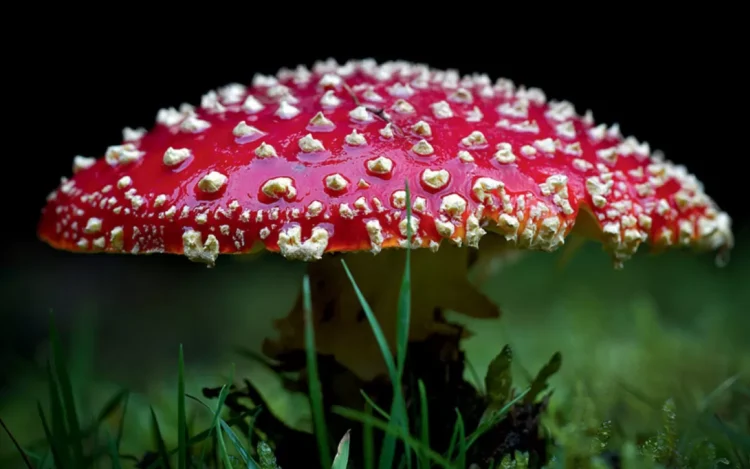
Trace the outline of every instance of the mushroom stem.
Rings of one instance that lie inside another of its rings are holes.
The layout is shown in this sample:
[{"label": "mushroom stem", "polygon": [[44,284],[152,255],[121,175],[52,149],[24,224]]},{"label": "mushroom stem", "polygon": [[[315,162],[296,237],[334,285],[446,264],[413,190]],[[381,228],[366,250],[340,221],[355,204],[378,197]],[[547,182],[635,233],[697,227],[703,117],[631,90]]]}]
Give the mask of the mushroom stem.
[{"label": "mushroom stem", "polygon": [[[344,259],[360,289],[374,313],[393,352],[396,346],[397,306],[406,254],[405,249],[387,249],[375,256],[367,253],[350,253],[328,256],[307,266],[311,281],[311,291],[317,353],[331,356],[366,382],[386,373],[382,355],[363,310],[341,263]],[[477,318],[497,318],[500,314],[498,307],[470,283],[468,276],[470,265],[476,258],[468,249],[444,245],[436,254],[425,250],[412,250],[411,285],[412,299],[409,338],[410,342],[422,341],[435,334],[456,334],[458,327],[447,322],[442,313],[449,310]],[[304,322],[301,293],[288,315],[274,322],[280,337],[264,341],[263,351],[266,355],[283,361],[285,357],[304,349]]]}]

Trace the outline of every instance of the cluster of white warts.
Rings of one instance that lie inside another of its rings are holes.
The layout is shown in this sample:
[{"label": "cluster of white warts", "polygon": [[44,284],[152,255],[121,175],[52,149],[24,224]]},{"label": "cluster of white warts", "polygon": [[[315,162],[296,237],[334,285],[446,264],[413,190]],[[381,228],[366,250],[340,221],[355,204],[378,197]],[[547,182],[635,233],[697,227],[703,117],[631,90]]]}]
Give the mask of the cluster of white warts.
[{"label": "cluster of white warts", "polygon": [[[700,206],[708,207],[707,214],[696,221],[682,220],[679,224],[678,243],[689,244],[697,235],[701,243],[719,246],[731,238],[729,217],[716,211],[697,180],[680,167],[667,162],[631,137],[616,146],[597,151],[602,162],[595,165],[581,158],[581,145],[573,140],[578,136],[572,118],[579,117],[571,103],[550,101],[546,116],[554,121],[558,139],[543,138],[515,150],[507,141],[495,144],[494,160],[500,164],[514,164],[518,154],[532,158],[539,154],[553,156],[557,150],[574,157],[572,167],[583,172],[596,168],[600,174],[588,178],[585,183],[607,237],[607,244],[621,260],[628,259],[648,236],[651,225],[648,207],[641,207],[624,197],[626,176],[619,171],[612,171],[603,163],[614,164],[618,156],[655,157],[646,175],[641,167],[627,176],[642,180],[635,188],[643,198],[674,176],[684,185],[677,198],[679,209]],[[413,79],[408,83],[397,82],[386,89],[396,100],[389,110],[401,114],[416,113],[407,98],[436,82],[447,90],[446,99],[433,103],[430,108],[436,120],[455,117],[451,103],[472,104],[476,93],[485,98],[501,95],[513,99],[497,107],[498,119],[496,126],[514,131],[534,134],[540,132],[536,122],[527,119],[530,104],[548,104],[541,89],[518,87],[502,77],[492,86],[486,74],[461,77],[454,71],[439,71],[398,61],[379,65],[367,60],[339,65],[332,61],[316,63],[312,72],[301,66],[293,70],[281,70],[276,77],[256,75],[252,84],[265,89],[267,96],[279,103],[274,115],[282,119],[292,119],[300,114],[295,96],[278,81],[290,78],[296,86],[305,86],[317,73],[319,87],[340,86],[346,76],[360,70],[380,80],[391,80],[395,74]],[[529,193],[511,197],[503,192],[503,182],[487,177],[477,178],[472,189],[479,206],[465,218],[468,200],[456,192],[442,197],[438,216],[434,217],[436,232],[460,245],[464,240],[453,236],[458,224],[464,223],[466,244],[475,247],[486,232],[482,227],[486,208],[497,221],[497,231],[522,246],[552,250],[561,244],[573,221],[565,217],[575,213],[568,200],[567,176],[551,175],[540,187],[543,195],[552,196],[557,212]],[[278,243],[283,256],[311,261],[323,255],[331,233],[321,225],[314,228],[311,237],[302,243],[299,224],[289,223],[279,234]],[[222,112],[238,105],[245,113],[255,114],[266,107],[241,84],[231,84],[203,96],[200,107],[208,112]],[[193,107],[185,103],[178,109],[161,109],[157,115],[157,123],[185,132],[198,133],[210,128],[210,123],[198,117]],[[201,232],[189,230],[183,236],[184,252],[190,259],[213,263],[219,252],[219,240],[211,233],[203,243]],[[143,157],[136,144],[147,130],[126,128],[123,132],[124,144],[109,147],[104,157],[110,165],[127,164]],[[254,152],[259,159],[279,157],[275,148],[262,140],[264,132],[242,120],[232,129],[235,137],[244,143],[261,139]],[[261,189],[269,198],[294,200],[297,190],[291,177],[276,177],[265,182]],[[308,129],[323,130],[334,125],[324,112],[343,103],[331,88],[320,97],[321,110],[310,120]],[[429,124],[421,120],[408,129],[420,140],[410,148],[418,156],[431,156],[435,151],[427,139],[433,134]],[[456,155],[463,163],[473,163],[472,149],[485,148],[490,144],[480,131],[465,136]],[[621,139],[618,126],[594,125],[589,110],[583,117],[589,138],[597,142],[607,137]],[[107,186],[99,193],[81,196],[81,200],[128,214],[132,209],[119,204],[115,196],[103,196],[113,188]],[[220,190],[228,183],[228,176],[213,170],[199,179],[198,189],[209,194]],[[450,172],[441,168],[423,170],[421,177],[426,186],[439,190],[450,182]],[[378,218],[364,220],[374,253],[380,252],[385,238]],[[146,202],[137,194],[128,175],[116,183],[135,212]],[[393,170],[394,162],[384,155],[366,161],[370,173],[387,177]],[[340,204],[339,213],[344,219],[373,212],[364,196],[359,198],[352,209],[347,203]],[[168,148],[162,164],[176,166],[193,156],[189,148]],[[300,150],[307,153],[325,151],[323,144],[310,133],[298,140]],[[327,189],[343,192],[351,182],[336,172],[324,178]],[[159,238],[157,225],[144,225],[143,230],[135,228],[133,238],[145,243]],[[364,83],[352,89],[370,103],[383,103],[385,99]],[[353,122],[370,123],[377,119],[360,104],[348,113]],[[405,191],[396,191],[390,202],[397,211],[385,217],[400,217],[405,205]],[[123,227],[114,227],[109,234],[111,248],[123,249]],[[368,145],[365,136],[354,130],[345,139],[348,146]],[[317,200],[307,206],[306,218],[320,216],[325,206]],[[95,236],[101,229],[101,219],[90,218],[83,232]],[[93,158],[75,157],[74,173],[94,164]],[[468,122],[479,122],[485,117],[477,106],[464,115]],[[675,235],[665,226],[656,241],[670,245]],[[661,216],[676,210],[662,198],[655,209]],[[419,216],[411,219],[415,245],[420,247]],[[429,214],[424,198],[415,198],[413,212]],[[238,228],[232,236],[237,250],[244,247],[244,231]],[[379,130],[381,140],[395,138],[390,122]],[[160,219],[174,219],[178,209],[174,205],[157,215]],[[92,240],[93,247],[103,249],[107,242],[103,235]],[[216,218],[240,208],[234,200],[227,211],[218,208]],[[376,212],[386,211],[381,201],[374,197],[371,202]],[[196,224],[205,224],[209,215],[205,212],[195,215]],[[156,209],[166,203],[166,195],[158,195],[153,204]],[[70,220],[69,214],[61,219],[56,229],[61,232]],[[75,192],[72,182],[63,181],[62,191]],[[278,209],[267,210],[270,220],[279,219]],[[285,217],[290,220],[301,217],[297,208]],[[250,221],[250,211],[241,211],[240,221]],[[81,236],[77,246],[87,249],[89,241]],[[220,225],[221,234],[231,235],[229,225]],[[263,240],[271,233],[266,226],[258,234]],[[189,217],[190,209],[184,206],[179,218]],[[406,218],[398,226],[406,238]],[[263,221],[263,210],[256,211],[255,221]],[[432,239],[428,245],[435,250],[440,245]],[[367,181],[359,180],[358,187],[368,187]],[[73,238],[77,228],[71,224]],[[527,207],[529,219],[524,225]],[[140,250],[136,241],[134,251]]]}]

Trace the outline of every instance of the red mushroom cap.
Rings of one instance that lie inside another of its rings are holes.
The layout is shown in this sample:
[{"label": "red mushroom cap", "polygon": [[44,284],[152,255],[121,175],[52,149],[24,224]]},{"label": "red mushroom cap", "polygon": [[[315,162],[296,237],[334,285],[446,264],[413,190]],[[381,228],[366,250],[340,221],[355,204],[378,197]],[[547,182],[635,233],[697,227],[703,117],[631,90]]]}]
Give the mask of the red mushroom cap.
[{"label": "red mushroom cap", "polygon": [[503,77],[492,83],[486,75],[459,76],[458,72],[403,62],[354,61],[341,65],[330,59],[308,68],[283,69],[275,76],[256,75],[249,87],[234,83],[202,96],[201,105],[159,110],[153,129],[124,129],[122,144],[109,147],[102,159],[75,157],[72,176],[51,193],[38,228],[41,238],[56,248],[86,252],[175,253],[212,265],[219,253],[241,253],[264,248],[292,259],[312,261],[329,252],[373,251],[406,245],[405,180],[409,185],[413,207],[414,246],[437,248],[443,240],[475,247],[490,229],[523,248],[553,250],[561,245],[581,212],[593,215],[589,228],[619,263],[631,256],[642,242],[712,249],[733,246],[730,218],[718,209],[695,178],[633,138],[623,138],[617,126],[596,125],[590,112],[580,116],[569,101],[548,101],[541,89],[518,86]]}]

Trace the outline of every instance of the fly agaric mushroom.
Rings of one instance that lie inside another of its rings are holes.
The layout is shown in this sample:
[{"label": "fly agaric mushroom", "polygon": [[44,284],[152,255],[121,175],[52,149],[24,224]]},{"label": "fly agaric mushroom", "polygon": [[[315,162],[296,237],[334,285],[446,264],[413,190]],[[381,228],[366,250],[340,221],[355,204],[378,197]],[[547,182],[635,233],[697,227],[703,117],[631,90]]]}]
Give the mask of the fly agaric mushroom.
[{"label": "fly agaric mushroom", "polygon": [[[256,75],[250,85],[232,84],[204,95],[198,108],[187,104],[159,111],[153,129],[124,129],[122,143],[108,147],[102,159],[75,157],[72,176],[49,195],[39,226],[40,237],[55,248],[79,252],[174,253],[213,267],[218,255],[274,251],[291,260],[309,262],[319,353],[329,354],[366,380],[382,371],[374,339],[335,253],[344,257],[393,345],[399,274],[407,245],[407,222],[413,227],[414,266],[411,329],[412,341],[451,328],[434,314],[444,308],[478,317],[497,317],[498,309],[467,282],[469,250],[492,244],[521,249],[556,250],[572,231],[600,241],[619,267],[645,242],[658,247],[677,246],[708,250],[727,250],[734,245],[729,216],[720,211],[695,177],[632,137],[623,138],[617,125],[596,124],[590,111],[580,116],[570,102],[548,100],[541,90],[478,74],[462,76],[455,70],[440,70],[401,61],[378,64],[370,59],[340,65],[331,59],[308,68],[282,69],[274,76]],[[300,301],[286,318],[277,322],[280,338],[265,343],[266,352],[275,356],[304,347]],[[414,215],[406,220],[405,181],[410,187]]]}]

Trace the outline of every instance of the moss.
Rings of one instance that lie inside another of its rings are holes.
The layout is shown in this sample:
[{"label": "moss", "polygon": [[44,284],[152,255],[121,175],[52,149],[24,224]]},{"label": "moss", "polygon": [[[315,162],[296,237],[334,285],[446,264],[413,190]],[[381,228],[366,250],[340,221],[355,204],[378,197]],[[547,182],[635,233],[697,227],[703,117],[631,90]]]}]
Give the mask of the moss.
[{"label": "moss", "polygon": [[259,462],[260,469],[281,469],[277,462],[276,456],[270,446],[264,441],[260,441],[257,446],[257,451]]}]

